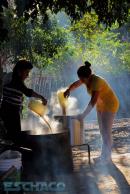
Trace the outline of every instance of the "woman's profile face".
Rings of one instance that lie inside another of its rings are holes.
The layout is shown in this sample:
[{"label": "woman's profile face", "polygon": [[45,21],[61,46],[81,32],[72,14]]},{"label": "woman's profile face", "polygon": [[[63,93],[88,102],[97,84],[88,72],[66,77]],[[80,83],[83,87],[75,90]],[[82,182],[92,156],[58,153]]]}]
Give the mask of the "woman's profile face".
[{"label": "woman's profile face", "polygon": [[83,83],[87,83],[88,82],[88,78],[83,77],[79,77],[80,81]]},{"label": "woman's profile face", "polygon": [[27,70],[23,70],[20,72],[20,76],[23,81],[29,76],[30,70],[31,69],[25,69]]}]

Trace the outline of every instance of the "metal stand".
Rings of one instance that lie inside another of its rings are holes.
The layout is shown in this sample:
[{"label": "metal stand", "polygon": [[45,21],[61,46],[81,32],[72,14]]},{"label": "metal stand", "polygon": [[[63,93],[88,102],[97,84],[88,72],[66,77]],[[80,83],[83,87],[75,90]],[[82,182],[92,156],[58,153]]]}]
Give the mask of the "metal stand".
[{"label": "metal stand", "polygon": [[[90,148],[89,144],[83,144],[79,145],[74,145],[73,144],[72,149],[77,148],[82,148],[83,146],[87,146],[88,154],[88,163],[91,164],[91,157]],[[78,153],[76,153],[72,156],[77,157],[79,157],[77,156],[83,154],[81,153],[86,153],[84,152],[80,153],[82,152]]]}]

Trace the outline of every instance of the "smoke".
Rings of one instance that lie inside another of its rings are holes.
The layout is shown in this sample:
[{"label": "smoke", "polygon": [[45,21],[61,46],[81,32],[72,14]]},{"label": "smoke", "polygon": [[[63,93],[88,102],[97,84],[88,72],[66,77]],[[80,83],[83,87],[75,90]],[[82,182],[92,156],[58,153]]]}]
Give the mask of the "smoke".
[{"label": "smoke", "polygon": [[[54,116],[58,115],[58,116],[63,114],[62,111],[62,107],[61,107],[58,99],[57,92],[53,92],[51,97],[49,105],[48,105],[51,115],[44,115],[44,117],[41,117],[36,114],[36,113],[29,111],[27,119],[22,120],[22,130],[27,130],[31,131],[31,133],[36,135],[40,134],[44,134],[59,133],[63,131],[64,130],[63,125],[62,123],[54,119]],[[67,98],[66,99],[67,104],[66,109],[66,114],[70,116],[76,115],[80,113],[80,111],[78,107],[78,102],[76,98],[74,97],[69,97]],[[62,88],[57,91],[65,91],[66,89],[67,88]]]},{"label": "smoke", "polygon": [[27,118],[22,120],[21,123],[21,127],[22,131],[29,131],[33,133],[31,134],[35,133],[36,135],[39,134],[45,134],[49,133],[48,128],[45,124],[46,123],[42,123],[40,117],[36,114],[30,111],[28,112],[28,116]]},{"label": "smoke", "polygon": [[43,127],[43,128],[47,126],[47,124],[48,123],[50,126],[51,130],[49,130],[49,133],[60,133],[62,130],[62,124],[53,118],[48,117],[50,116],[45,115],[44,117],[47,122],[47,123],[46,123],[42,117],[40,117],[40,122],[42,123]]},{"label": "smoke", "polygon": [[21,125],[22,131],[30,131],[31,134],[39,135],[41,134],[46,135],[44,134],[60,133],[62,130],[62,124],[53,118],[48,117],[50,116],[44,115],[44,117],[41,117],[34,113],[29,111],[28,117],[26,119],[22,120]]},{"label": "smoke", "polygon": [[[66,98],[66,115],[76,115],[80,113],[80,109],[78,107],[78,101],[76,97],[75,97],[69,96],[71,97]],[[62,107],[61,107],[57,96],[57,92],[53,92],[51,96],[50,103],[50,110],[52,111],[52,115],[62,115]],[[59,92],[63,92],[68,88],[62,88],[57,91]]]},{"label": "smoke", "polygon": [[62,115],[62,110],[59,103],[58,104],[58,100],[56,92],[53,92],[51,96],[50,103],[50,108],[52,115]]},{"label": "smoke", "polygon": [[69,97],[68,100],[68,104],[67,111],[68,115],[76,115],[80,113],[80,109],[78,107],[78,101],[76,97]]}]

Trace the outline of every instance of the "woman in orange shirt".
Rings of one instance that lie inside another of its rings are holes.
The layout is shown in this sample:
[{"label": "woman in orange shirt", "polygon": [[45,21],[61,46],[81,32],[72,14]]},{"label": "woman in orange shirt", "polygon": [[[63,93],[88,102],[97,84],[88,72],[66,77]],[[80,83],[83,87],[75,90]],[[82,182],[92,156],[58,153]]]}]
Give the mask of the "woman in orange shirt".
[{"label": "woman in orange shirt", "polygon": [[101,155],[97,160],[96,158],[96,162],[107,162],[111,161],[112,141],[112,126],[115,116],[116,112],[118,111],[119,105],[119,101],[116,95],[110,86],[103,78],[98,76],[94,74],[92,74],[91,65],[90,63],[86,61],[85,66],[81,66],[78,70],[77,72],[79,79],[79,80],[70,85],[68,89],[65,91],[64,95],[65,97],[69,96],[70,92],[79,87],[83,84],[85,84],[87,91],[90,95],[91,99],[87,107],[83,113],[77,116],[78,119],[84,119],[90,112],[95,105],[96,105],[97,114],[100,131],[102,138],[102,150]]}]

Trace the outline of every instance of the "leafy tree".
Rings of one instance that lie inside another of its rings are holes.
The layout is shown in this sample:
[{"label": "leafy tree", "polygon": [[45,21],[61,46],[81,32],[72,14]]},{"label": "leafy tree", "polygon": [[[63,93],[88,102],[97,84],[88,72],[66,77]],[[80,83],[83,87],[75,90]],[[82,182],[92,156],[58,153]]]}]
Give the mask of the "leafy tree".
[{"label": "leafy tree", "polygon": [[92,13],[94,10],[98,17],[98,21],[103,23],[108,26],[110,26],[117,21],[120,25],[126,21],[127,19],[130,6],[130,4],[129,0],[73,0],[69,1],[63,0],[46,0],[48,1],[38,0],[0,0],[0,21],[1,25],[0,30],[0,37],[2,37],[2,39],[1,40],[5,38],[7,34],[5,33],[6,29],[4,28],[3,21],[1,17],[1,13],[3,12],[3,7],[7,7],[14,2],[16,7],[17,12],[16,13],[18,17],[24,16],[28,20],[30,17],[33,21],[37,16],[38,15],[40,11],[42,15],[45,22],[48,18],[48,13],[47,15],[48,10],[51,10],[51,12],[56,14],[60,11],[63,11],[70,16],[71,20],[74,21],[78,19],[81,19],[85,13]]},{"label": "leafy tree", "polygon": [[[50,0],[46,1],[46,2],[42,0],[36,1],[38,0],[25,0],[21,2],[20,0],[15,0],[15,1],[17,8],[17,14],[22,15],[24,12],[27,18],[28,17],[35,18],[40,10],[45,19],[47,18],[47,14],[46,14],[48,9],[52,11],[52,13],[57,13],[62,10],[66,12],[72,19],[73,20],[79,19],[87,12],[91,13],[94,10],[98,17],[99,22],[102,22],[110,26],[116,21],[120,24],[125,21],[126,21],[128,14],[128,10],[130,5],[129,0],[70,0],[72,1]],[[21,9],[21,5],[22,3],[22,7]]]},{"label": "leafy tree", "polygon": [[117,24],[113,25],[111,29],[112,30],[105,29],[103,25],[97,25],[98,20],[97,15],[93,13],[94,14],[86,14],[82,20],[81,20],[71,27],[71,30],[76,38],[76,42],[78,49],[79,50],[83,60],[87,60],[91,61],[94,66],[99,72],[106,71],[106,72],[119,73],[123,71],[128,71],[130,70],[129,59],[130,61],[129,55],[130,57],[130,43],[122,40],[119,25]]},{"label": "leafy tree", "polygon": [[15,13],[15,9],[6,9],[4,13],[4,19],[5,25],[7,28],[9,32],[7,41],[5,40],[1,45],[1,50],[5,50],[4,54],[6,55],[6,58],[10,58],[12,63],[16,61],[20,58],[25,58],[31,60],[36,67],[40,68],[47,67],[54,72],[55,71],[57,71],[57,66],[59,63],[59,68],[63,66],[57,61],[63,60],[63,56],[71,54],[71,56],[75,46],[71,46],[71,36],[65,28],[59,25],[55,16],[50,14],[48,21],[44,22],[43,22],[41,14],[33,23],[33,25],[30,21],[26,21],[24,17],[18,18],[19,17],[14,17]]}]

